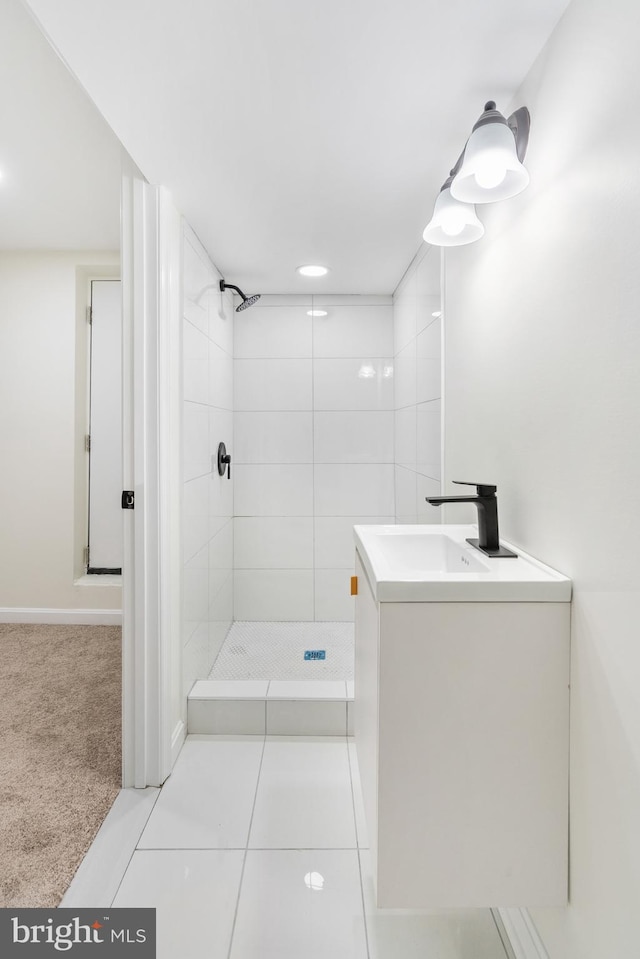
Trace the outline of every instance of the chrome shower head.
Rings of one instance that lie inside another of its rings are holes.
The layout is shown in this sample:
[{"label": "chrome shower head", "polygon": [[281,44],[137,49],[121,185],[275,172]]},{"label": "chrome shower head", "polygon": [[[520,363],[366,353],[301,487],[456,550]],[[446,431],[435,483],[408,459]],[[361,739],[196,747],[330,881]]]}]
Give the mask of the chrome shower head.
[{"label": "chrome shower head", "polygon": [[260,299],[261,294],[255,294],[247,297],[240,289],[238,286],[227,283],[223,280],[220,280],[220,291],[223,292],[227,289],[232,289],[236,291],[242,299],[242,301],[236,309],[236,312],[241,312],[253,305]]}]

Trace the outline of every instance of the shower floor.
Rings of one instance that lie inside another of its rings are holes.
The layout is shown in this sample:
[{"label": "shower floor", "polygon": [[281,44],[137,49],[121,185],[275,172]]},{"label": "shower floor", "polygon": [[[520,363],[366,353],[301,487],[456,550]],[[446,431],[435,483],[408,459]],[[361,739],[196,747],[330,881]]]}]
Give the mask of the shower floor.
[{"label": "shower floor", "polygon": [[[352,680],[354,673],[354,625],[350,622],[234,622],[228,634],[209,675],[209,680]],[[304,653],[309,650],[326,650],[325,660],[304,660]]]}]

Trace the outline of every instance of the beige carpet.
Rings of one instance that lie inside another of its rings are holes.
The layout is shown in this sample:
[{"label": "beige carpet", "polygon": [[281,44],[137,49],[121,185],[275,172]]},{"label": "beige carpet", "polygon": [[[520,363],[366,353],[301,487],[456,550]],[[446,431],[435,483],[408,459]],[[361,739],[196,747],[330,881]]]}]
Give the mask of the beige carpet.
[{"label": "beige carpet", "polygon": [[119,790],[121,774],[121,629],[109,626],[0,625],[0,906],[50,907],[58,904]]}]

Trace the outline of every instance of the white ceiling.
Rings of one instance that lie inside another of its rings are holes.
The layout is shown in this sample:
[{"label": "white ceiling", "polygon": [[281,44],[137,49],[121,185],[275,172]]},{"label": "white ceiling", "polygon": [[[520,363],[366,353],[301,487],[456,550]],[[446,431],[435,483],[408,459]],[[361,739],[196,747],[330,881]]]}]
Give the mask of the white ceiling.
[{"label": "white ceiling", "polygon": [[119,246],[119,220],[122,147],[85,92],[81,89],[51,48],[31,16],[18,0],[0,0],[0,88],[3,92],[0,135],[0,250],[49,249],[57,250],[72,249],[116,250]]},{"label": "white ceiling", "polygon": [[[437,193],[487,98],[505,110],[569,0],[230,0],[27,0],[42,26],[149,181],[165,184],[226,278],[250,292],[392,292],[419,245]],[[332,270],[326,279],[309,281],[297,277],[294,267],[306,262],[327,264]]]}]

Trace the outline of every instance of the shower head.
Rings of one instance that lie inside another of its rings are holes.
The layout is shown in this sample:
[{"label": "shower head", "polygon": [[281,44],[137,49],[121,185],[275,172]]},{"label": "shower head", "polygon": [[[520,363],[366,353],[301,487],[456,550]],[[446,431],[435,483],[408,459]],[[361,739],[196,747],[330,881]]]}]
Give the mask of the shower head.
[{"label": "shower head", "polygon": [[236,312],[240,312],[248,308],[256,303],[260,299],[261,295],[259,294],[255,294],[248,297],[245,297],[242,303],[236,308]]},{"label": "shower head", "polygon": [[255,294],[247,297],[240,289],[238,286],[227,283],[223,280],[220,280],[220,291],[223,292],[227,289],[232,289],[236,291],[242,299],[242,301],[236,309],[236,312],[241,312],[253,305],[260,299],[261,294]]}]

